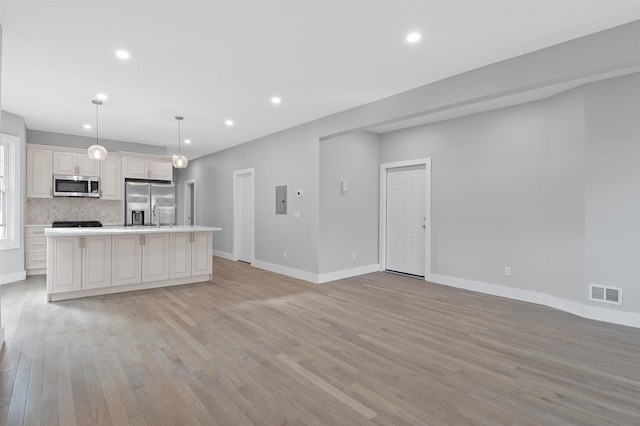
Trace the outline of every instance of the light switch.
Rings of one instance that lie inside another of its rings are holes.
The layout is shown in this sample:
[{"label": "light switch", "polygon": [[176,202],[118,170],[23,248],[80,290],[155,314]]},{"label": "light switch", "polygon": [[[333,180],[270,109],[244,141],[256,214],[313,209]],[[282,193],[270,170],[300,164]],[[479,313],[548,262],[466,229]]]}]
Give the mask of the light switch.
[{"label": "light switch", "polygon": [[294,211],[294,219],[300,219],[301,215],[301,212],[299,211]]}]

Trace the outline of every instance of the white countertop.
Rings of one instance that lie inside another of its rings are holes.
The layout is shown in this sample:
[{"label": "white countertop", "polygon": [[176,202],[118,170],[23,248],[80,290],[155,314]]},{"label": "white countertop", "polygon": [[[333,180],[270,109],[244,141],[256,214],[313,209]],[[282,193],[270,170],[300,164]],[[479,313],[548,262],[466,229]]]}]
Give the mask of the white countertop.
[{"label": "white countertop", "polygon": [[219,231],[223,229],[218,227],[196,226],[182,226],[129,226],[115,226],[93,227],[67,228],[45,228],[45,236],[51,237],[62,236],[102,235],[138,234],[149,233],[163,233],[186,232],[196,232]]}]

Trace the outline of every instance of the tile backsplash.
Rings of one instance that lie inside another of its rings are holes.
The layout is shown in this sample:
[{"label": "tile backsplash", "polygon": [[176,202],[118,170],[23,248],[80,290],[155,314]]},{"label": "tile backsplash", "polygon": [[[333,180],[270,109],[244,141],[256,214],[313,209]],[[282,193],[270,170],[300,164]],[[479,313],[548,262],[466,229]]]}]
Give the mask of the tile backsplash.
[{"label": "tile backsplash", "polygon": [[124,208],[121,201],[115,200],[103,200],[90,198],[74,197],[56,197],[52,198],[27,198],[25,221],[27,225],[37,225],[50,224],[54,221],[93,220],[98,220],[105,224],[118,224],[122,225],[122,211]]}]

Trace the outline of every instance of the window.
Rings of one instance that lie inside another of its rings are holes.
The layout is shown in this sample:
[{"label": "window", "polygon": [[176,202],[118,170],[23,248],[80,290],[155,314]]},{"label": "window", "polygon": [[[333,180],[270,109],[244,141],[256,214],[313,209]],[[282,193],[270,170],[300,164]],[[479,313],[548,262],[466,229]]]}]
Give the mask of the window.
[{"label": "window", "polygon": [[17,173],[16,149],[20,139],[14,136],[2,134],[0,140],[0,250],[19,248],[18,230],[20,225],[20,207],[18,201],[18,197],[16,193]]}]

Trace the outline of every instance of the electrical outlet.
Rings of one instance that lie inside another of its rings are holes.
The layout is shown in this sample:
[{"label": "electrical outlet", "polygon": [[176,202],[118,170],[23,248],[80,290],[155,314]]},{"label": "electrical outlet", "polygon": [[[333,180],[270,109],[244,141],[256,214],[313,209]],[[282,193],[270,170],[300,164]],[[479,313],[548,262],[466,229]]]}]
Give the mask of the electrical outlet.
[{"label": "electrical outlet", "polygon": [[504,269],[504,276],[510,277],[511,275],[511,267],[509,266],[505,266]]},{"label": "electrical outlet", "polygon": [[356,252],[354,252],[356,251],[352,252],[352,256],[353,260],[356,260],[357,256]]},{"label": "electrical outlet", "polygon": [[287,256],[287,251],[283,251],[283,256],[286,260]]}]

